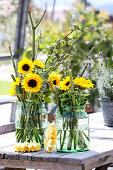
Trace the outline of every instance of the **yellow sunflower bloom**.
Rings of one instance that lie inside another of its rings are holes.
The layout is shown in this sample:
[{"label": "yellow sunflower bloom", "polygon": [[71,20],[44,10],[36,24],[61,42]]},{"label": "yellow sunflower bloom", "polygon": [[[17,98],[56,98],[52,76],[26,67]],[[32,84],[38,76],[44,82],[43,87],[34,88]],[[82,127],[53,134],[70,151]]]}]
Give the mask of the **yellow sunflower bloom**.
[{"label": "yellow sunflower bloom", "polygon": [[9,91],[11,95],[15,95],[16,93],[15,88],[17,84],[19,87],[20,83],[20,78],[18,77],[14,79],[17,81],[13,81],[10,89],[9,90]]},{"label": "yellow sunflower bloom", "polygon": [[36,74],[31,73],[27,75],[26,75],[24,79],[22,84],[23,86],[24,89],[25,87],[25,91],[34,92],[38,92],[42,86],[43,84],[42,78],[38,75]]},{"label": "yellow sunflower bloom", "polygon": [[59,86],[60,82],[60,78],[61,79],[59,74],[52,72],[49,77],[49,80],[52,86],[54,87],[55,86]]},{"label": "yellow sunflower bloom", "polygon": [[65,80],[64,78],[63,80],[60,84],[60,89],[65,91],[68,90],[69,90],[71,85],[70,84],[70,77],[68,75]]},{"label": "yellow sunflower bloom", "polygon": [[45,69],[45,66],[42,61],[38,60],[35,60],[34,63],[35,66],[39,66],[38,67],[43,69],[44,67]]},{"label": "yellow sunflower bloom", "polygon": [[86,78],[80,77],[81,78],[77,77],[72,81],[76,84],[76,85],[81,87],[84,88],[88,88],[86,89],[91,88],[95,87],[94,86],[93,83],[89,80],[84,79]]},{"label": "yellow sunflower bloom", "polygon": [[32,60],[27,58],[26,56],[25,58],[18,62],[18,71],[17,69],[18,72],[23,74],[26,73],[31,73],[29,72],[33,71],[34,65]]}]

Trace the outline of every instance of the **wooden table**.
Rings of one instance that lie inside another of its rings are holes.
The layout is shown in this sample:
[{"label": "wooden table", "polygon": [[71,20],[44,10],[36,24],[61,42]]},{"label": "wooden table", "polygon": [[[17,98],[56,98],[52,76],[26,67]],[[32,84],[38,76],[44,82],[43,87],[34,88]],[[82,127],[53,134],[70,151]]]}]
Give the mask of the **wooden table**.
[{"label": "wooden table", "polygon": [[0,166],[4,167],[8,167],[12,169],[20,168],[26,169],[24,168],[39,169],[45,169],[54,170],[52,169],[59,170],[90,170],[94,168],[96,168],[96,170],[106,170],[110,163],[113,162],[113,128],[108,127],[103,125],[103,119],[102,115],[99,111],[98,113],[88,115],[90,116],[90,127],[91,145],[90,150],[85,152],[77,153],[62,153],[54,151],[53,153],[47,153],[42,149],[43,150],[38,152],[20,153],[14,152],[13,146],[15,142],[15,134],[14,132],[2,135],[0,135]]}]

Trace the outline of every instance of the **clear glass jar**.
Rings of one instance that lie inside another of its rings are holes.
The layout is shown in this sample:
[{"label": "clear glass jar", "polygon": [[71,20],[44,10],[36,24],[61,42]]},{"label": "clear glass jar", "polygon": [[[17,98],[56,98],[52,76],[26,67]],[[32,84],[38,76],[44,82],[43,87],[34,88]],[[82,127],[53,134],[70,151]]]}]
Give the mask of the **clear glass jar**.
[{"label": "clear glass jar", "polygon": [[25,102],[18,102],[17,104],[17,108],[15,116],[16,134],[16,138],[17,142],[34,142],[34,141],[43,145],[44,141],[44,131],[47,126],[47,112],[45,107],[45,103],[38,103],[38,104],[30,102],[29,103]]},{"label": "clear glass jar", "polygon": [[64,152],[80,152],[85,151],[89,149],[89,141],[90,143],[89,136],[89,119],[88,115],[85,110],[85,106],[68,106],[64,107],[62,106],[60,110],[58,109],[56,117],[56,125],[58,132],[57,136],[57,140],[56,145],[57,151]]}]

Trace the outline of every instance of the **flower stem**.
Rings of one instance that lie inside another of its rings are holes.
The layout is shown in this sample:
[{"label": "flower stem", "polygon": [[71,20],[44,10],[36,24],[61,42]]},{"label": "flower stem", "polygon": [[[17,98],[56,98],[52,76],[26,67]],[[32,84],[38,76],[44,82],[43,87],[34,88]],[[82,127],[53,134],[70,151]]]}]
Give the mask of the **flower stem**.
[{"label": "flower stem", "polygon": [[68,141],[67,149],[70,150],[71,150],[72,146],[72,142],[73,138],[72,131],[74,129],[70,129]]},{"label": "flower stem", "polygon": [[35,58],[35,31],[37,27],[38,27],[42,20],[45,15],[46,11],[47,10],[45,10],[41,18],[38,22],[36,26],[35,27],[33,21],[30,11],[28,12],[30,21],[31,22],[32,30],[32,37],[33,35],[32,42],[32,59],[34,62]]},{"label": "flower stem", "polygon": [[71,89],[70,87],[72,98],[72,105],[75,106],[75,97],[73,84],[72,74],[72,70],[70,68],[69,70],[70,81]]},{"label": "flower stem", "polygon": [[64,145],[66,134],[66,130],[64,130],[64,134],[63,139],[60,150],[62,150]]},{"label": "flower stem", "polygon": [[32,59],[34,62],[35,58],[35,29],[33,28],[32,30],[33,38],[32,42],[33,40],[32,44],[33,43],[32,47],[33,53],[33,58]]},{"label": "flower stem", "polygon": [[14,60],[11,49],[10,45],[9,48],[9,50],[11,55],[11,59],[13,64],[13,66],[15,73],[16,77],[18,77],[17,71]]}]

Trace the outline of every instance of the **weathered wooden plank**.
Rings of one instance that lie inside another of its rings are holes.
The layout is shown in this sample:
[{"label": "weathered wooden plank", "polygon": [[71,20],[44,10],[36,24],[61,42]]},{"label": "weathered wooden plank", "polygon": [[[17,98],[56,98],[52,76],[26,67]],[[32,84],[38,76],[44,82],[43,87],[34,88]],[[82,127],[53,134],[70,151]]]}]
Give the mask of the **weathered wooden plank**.
[{"label": "weathered wooden plank", "polygon": [[82,166],[80,165],[76,165],[76,166],[73,164],[58,163],[54,162],[37,161],[27,161],[17,160],[19,161],[15,160],[3,159],[1,160],[0,158],[0,166],[7,167],[7,165],[10,169],[10,167],[13,168],[23,168],[36,169],[40,169],[47,170],[47,169],[51,170],[55,169],[56,170],[71,170],[69,169],[74,170],[82,170]]},{"label": "weathered wooden plank", "polygon": [[[17,159],[22,160],[32,160],[32,156],[33,156],[37,155],[41,153],[41,151],[37,151],[39,152],[31,152],[21,153],[19,154],[19,158]],[[41,161],[41,157],[36,157],[38,158],[36,159]]]},{"label": "weathered wooden plank", "polygon": [[4,147],[0,149],[0,158],[5,159],[3,158],[9,159],[13,159],[17,160],[19,156],[19,153],[14,151],[14,150],[13,146],[15,145],[9,145],[11,146]]},{"label": "weathered wooden plank", "polygon": [[[24,152],[26,153],[22,152],[15,152],[14,149],[14,145],[10,145],[6,146],[0,149],[2,150],[0,152],[3,152],[4,154],[4,158],[8,159],[23,160],[32,160],[32,156],[34,156],[40,154],[41,154],[42,151],[38,151],[37,153],[37,151],[33,152]],[[37,160],[41,160],[41,157],[38,157]]]},{"label": "weathered wooden plank", "polygon": [[11,132],[14,132],[15,130],[15,123],[11,123],[9,124],[0,126],[0,135],[3,134]]},{"label": "weathered wooden plank", "polygon": [[94,168],[104,166],[102,165],[107,165],[111,163],[112,163],[113,159],[113,155],[108,155],[110,156],[106,156],[102,158],[100,158],[97,160],[91,161],[93,162],[89,162],[85,164],[84,165],[84,170],[90,170]]},{"label": "weathered wooden plank", "polygon": [[6,152],[8,153],[5,153],[5,159],[9,159],[18,160],[19,158],[20,153],[16,152],[14,153],[10,152]]},{"label": "weathered wooden plank", "polygon": [[32,160],[36,160],[34,161],[41,159],[43,161],[54,162],[58,162],[58,158],[64,155],[67,155],[67,153],[62,153],[56,152],[48,153],[43,151],[43,152],[37,155],[37,154],[32,156]]},{"label": "weathered wooden plank", "polygon": [[73,163],[78,164],[83,164],[87,162],[90,162],[94,160],[98,160],[99,158],[99,153],[92,150],[89,150],[89,151],[77,153],[73,153],[65,155],[62,156],[58,158],[58,162],[67,163],[71,164],[71,163],[75,164]]}]

